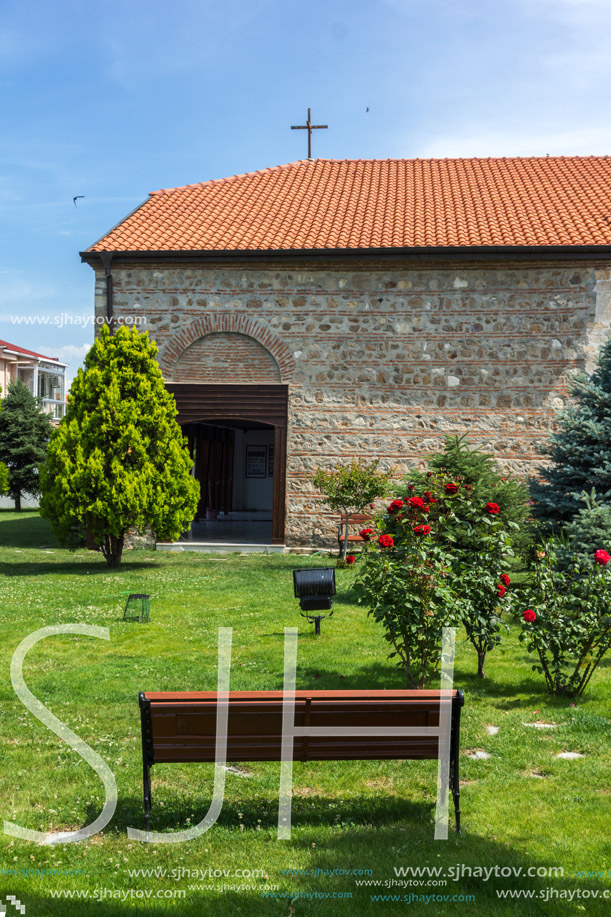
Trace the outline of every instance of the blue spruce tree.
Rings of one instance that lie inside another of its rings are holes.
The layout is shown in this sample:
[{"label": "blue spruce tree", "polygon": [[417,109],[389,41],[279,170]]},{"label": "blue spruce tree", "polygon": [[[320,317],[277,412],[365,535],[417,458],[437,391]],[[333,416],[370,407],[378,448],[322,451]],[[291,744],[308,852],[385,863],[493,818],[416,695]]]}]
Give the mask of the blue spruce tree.
[{"label": "blue spruce tree", "polygon": [[580,374],[575,377],[571,391],[573,403],[558,416],[558,431],[552,435],[541,451],[550,458],[550,464],[539,469],[541,480],[531,482],[531,493],[534,501],[533,514],[547,532],[558,532],[571,521],[583,506],[581,495],[584,491],[589,494],[595,488],[599,503],[611,505],[611,339],[601,347],[595,371],[590,375]]}]

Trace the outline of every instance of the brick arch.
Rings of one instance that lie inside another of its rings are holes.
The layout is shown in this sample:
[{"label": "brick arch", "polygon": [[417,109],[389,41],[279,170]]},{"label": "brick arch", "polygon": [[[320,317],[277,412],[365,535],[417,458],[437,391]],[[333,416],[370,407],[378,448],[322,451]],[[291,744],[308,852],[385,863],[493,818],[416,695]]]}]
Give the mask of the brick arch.
[{"label": "brick arch", "polygon": [[284,383],[290,380],[295,370],[295,362],[292,354],[286,344],[268,328],[244,314],[222,314],[201,316],[174,335],[172,339],[160,349],[158,360],[166,381],[171,381],[173,372],[177,362],[186,349],[198,340],[210,334],[236,333],[253,339],[269,352],[276,362],[280,375],[280,380]]}]

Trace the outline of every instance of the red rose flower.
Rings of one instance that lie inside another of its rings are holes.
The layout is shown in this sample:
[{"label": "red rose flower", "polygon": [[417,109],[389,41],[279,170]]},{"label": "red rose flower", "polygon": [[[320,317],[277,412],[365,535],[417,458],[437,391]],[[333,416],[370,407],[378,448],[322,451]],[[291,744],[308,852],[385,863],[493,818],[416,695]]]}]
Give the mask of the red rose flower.
[{"label": "red rose flower", "polygon": [[431,501],[433,498],[433,494],[430,492],[424,492],[424,497],[429,501]]},{"label": "red rose flower", "polygon": [[501,574],[500,579],[501,581],[506,587],[509,586],[511,581],[509,575],[504,573],[505,574]]},{"label": "red rose flower", "polygon": [[361,538],[365,541],[369,541],[372,535],[376,533],[374,531],[372,528],[366,528],[362,530],[359,532]]},{"label": "red rose flower", "polygon": [[492,502],[488,502],[485,507],[486,512],[491,515],[495,515],[500,512],[500,508],[497,503]]},{"label": "red rose flower", "polygon": [[413,507],[422,508],[424,507],[424,501],[422,497],[416,496],[408,498],[408,504]]},{"label": "red rose flower", "polygon": [[384,534],[378,537],[378,544],[382,547],[394,547],[394,541],[393,537],[387,534]]},{"label": "red rose flower", "polygon": [[375,506],[372,502],[372,504],[370,504],[370,508],[373,509],[375,508]]},{"label": "red rose flower", "polygon": [[445,485],[445,492],[450,495],[456,494],[458,491],[458,485],[455,483],[449,483]]},{"label": "red rose flower", "polygon": [[536,617],[535,612],[531,609],[526,609],[523,613],[523,619],[527,622],[531,623],[535,621]]},{"label": "red rose flower", "polygon": [[431,526],[427,525],[416,525],[413,530],[416,535],[421,536],[426,536],[430,534],[431,530]]},{"label": "red rose flower", "polygon": [[405,506],[404,502],[400,499],[394,499],[387,508],[387,512],[392,514],[397,512]]},{"label": "red rose flower", "polygon": [[464,485],[464,489],[468,491],[472,491],[473,489],[472,485],[466,484]]},{"label": "red rose flower", "polygon": [[357,558],[353,555],[348,555],[346,559],[346,563],[347,565],[351,565],[355,563],[356,559]]},{"label": "red rose flower", "polygon": [[594,556],[595,562],[601,566],[606,566],[611,558],[611,557],[606,551],[602,549],[597,549]]},{"label": "red rose flower", "polygon": [[430,471],[429,470],[426,474],[427,478],[429,478],[433,476],[433,473]]},{"label": "red rose flower", "polygon": [[497,595],[500,597],[504,596],[506,591],[505,586],[502,584],[497,584]]}]

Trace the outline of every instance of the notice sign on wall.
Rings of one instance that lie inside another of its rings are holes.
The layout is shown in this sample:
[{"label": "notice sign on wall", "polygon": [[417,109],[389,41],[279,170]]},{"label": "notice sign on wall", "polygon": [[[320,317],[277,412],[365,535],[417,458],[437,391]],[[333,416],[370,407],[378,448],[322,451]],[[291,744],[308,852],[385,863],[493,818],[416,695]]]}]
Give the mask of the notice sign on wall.
[{"label": "notice sign on wall", "polygon": [[265,478],[267,467],[267,447],[264,445],[248,445],[246,448],[246,470],[245,474],[246,478]]}]

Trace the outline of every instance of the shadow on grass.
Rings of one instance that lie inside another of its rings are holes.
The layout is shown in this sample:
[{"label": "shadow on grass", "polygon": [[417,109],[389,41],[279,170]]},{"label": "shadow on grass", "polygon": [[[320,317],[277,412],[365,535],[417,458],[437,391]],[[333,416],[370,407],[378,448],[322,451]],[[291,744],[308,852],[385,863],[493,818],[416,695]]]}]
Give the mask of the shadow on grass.
[{"label": "shadow on grass", "polygon": [[71,575],[82,575],[115,573],[119,574],[137,570],[156,568],[160,565],[152,561],[123,562],[119,568],[109,568],[101,558],[96,564],[94,557],[91,564],[89,561],[77,562],[70,562],[60,561],[56,563],[43,562],[37,563],[18,562],[14,563],[0,563],[0,575],[11,576],[17,576],[24,578],[37,576],[56,575],[64,576]]},{"label": "shadow on grass", "polygon": [[46,520],[41,518],[37,511],[23,510],[21,514],[17,513],[13,510],[0,510],[0,547],[7,547],[28,548],[42,546],[56,547],[57,543],[50,523]]},{"label": "shadow on grass", "polygon": [[351,586],[344,588],[343,587],[340,593],[341,584],[338,584],[338,592],[334,598],[334,604],[341,605],[346,605],[357,606],[362,611],[364,616],[368,615],[366,606],[358,606],[358,596],[356,590]]},{"label": "shadow on grass", "polygon": [[[292,801],[292,827],[296,830],[307,827],[321,828],[342,825],[387,825],[399,823],[420,824],[429,823],[434,813],[434,795],[436,791],[436,762],[431,763],[431,791],[433,802],[415,802],[390,794],[350,798],[342,800],[334,796],[310,795],[300,797],[297,785]],[[167,780],[171,778],[171,771],[164,771],[163,806],[154,805],[159,796],[155,788],[155,767],[152,768],[152,788],[151,831],[180,831],[186,829],[203,817],[211,798],[213,783],[213,765],[208,764],[202,774],[202,794],[185,800],[184,790],[178,798],[168,791]],[[278,819],[278,796],[252,798],[244,786],[244,798],[237,802],[224,801],[217,823],[218,828],[258,831],[276,830]],[[117,811],[110,830],[120,834],[126,832],[128,826],[144,830],[144,818],[143,801],[141,797],[122,799],[121,812]],[[93,808],[87,814],[91,822],[100,812]],[[454,831],[453,809],[451,805],[450,830]],[[409,769],[406,769],[405,780],[409,781]],[[326,762],[315,762],[319,766]]]},{"label": "shadow on grass", "polygon": [[[574,874],[550,875],[550,857],[543,861],[528,852],[528,838],[516,838],[511,846],[497,842],[491,825],[470,823],[469,788],[461,794],[463,813],[463,835],[456,835],[452,813],[447,841],[434,841],[434,803],[405,800],[394,795],[342,798],[323,796],[293,797],[293,829],[290,841],[276,840],[278,798],[270,794],[252,801],[245,790],[243,803],[225,803],[217,823],[194,844],[230,844],[236,854],[248,859],[260,836],[286,854],[279,863],[276,858],[264,880],[247,880],[239,891],[213,883],[196,886],[184,872],[181,882],[156,877],[129,879],[125,872],[102,878],[90,873],[85,888],[107,887],[119,890],[131,886],[152,891],[146,903],[132,899],[125,901],[78,899],[78,914],[87,917],[119,917],[125,913],[178,914],[191,917],[212,913],[221,917],[298,914],[314,915],[331,913],[348,917],[368,917],[383,905],[384,914],[403,915],[407,904],[414,913],[456,914],[468,906],[470,915],[561,915],[575,913],[579,899],[558,896],[588,888],[587,912],[595,915],[607,913],[608,902],[601,898],[608,885],[598,878],[578,879]],[[169,833],[182,830],[203,817],[210,801],[212,766],[208,766],[200,797],[189,801],[168,798],[167,788],[164,793],[165,805],[152,808],[151,830]],[[37,917],[71,912],[68,906],[44,893],[30,894],[22,878],[11,889]],[[125,837],[126,827],[143,828],[142,799],[128,795],[107,832],[107,837]],[[135,843],[130,867],[156,866],[153,854],[160,851],[159,845]],[[191,868],[202,867],[192,845],[176,844],[172,862],[182,866],[185,851],[194,858],[185,864]],[[184,898],[168,902],[156,897],[156,891],[171,888],[184,892]],[[256,890],[266,882],[278,889],[278,897]],[[502,898],[498,893],[522,890],[526,896]],[[76,880],[64,879],[56,886],[67,889],[76,887]],[[549,825],[549,847],[557,840],[553,823]],[[92,808],[87,817],[92,820],[100,813]],[[414,880],[414,875],[426,876],[425,881]]]},{"label": "shadow on grass", "polygon": [[454,684],[466,691],[473,697],[511,698],[513,702],[505,704],[499,701],[499,707],[508,709],[512,706],[520,706],[524,704],[524,694],[539,699],[546,694],[544,685],[541,679],[527,673],[521,680],[509,683],[497,680],[491,675],[482,679],[474,673],[456,665],[454,673]]}]

